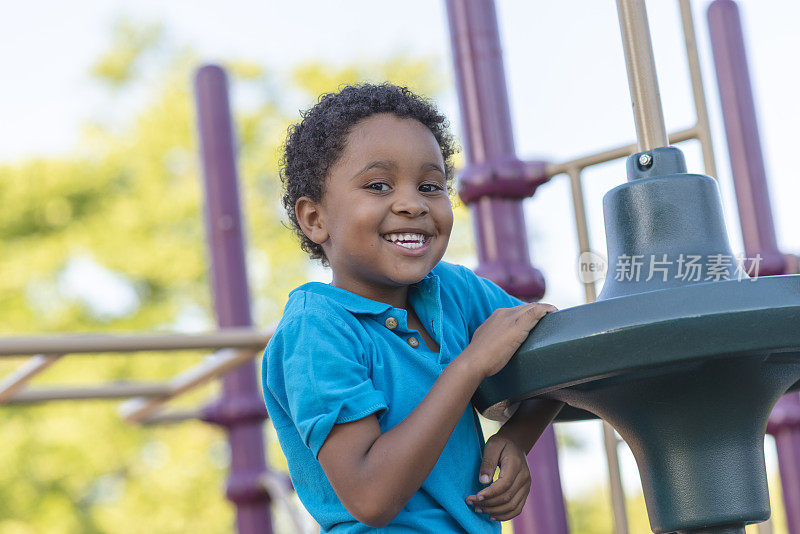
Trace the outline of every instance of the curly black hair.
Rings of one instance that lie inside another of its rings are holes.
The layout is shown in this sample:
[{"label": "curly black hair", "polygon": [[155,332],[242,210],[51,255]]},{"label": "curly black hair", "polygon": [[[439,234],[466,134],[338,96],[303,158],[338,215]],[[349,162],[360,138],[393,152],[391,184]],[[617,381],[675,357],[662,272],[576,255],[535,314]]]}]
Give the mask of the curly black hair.
[{"label": "curly black hair", "polygon": [[345,147],[347,136],[358,122],[374,114],[391,113],[398,117],[415,119],[427,127],[434,136],[440,148],[445,166],[446,183],[452,195],[453,166],[452,157],[457,149],[446,117],[438,111],[432,102],[411,92],[407,87],[394,85],[389,83],[347,85],[337,92],[321,95],[316,105],[301,114],[302,120],[289,128],[281,165],[280,177],[283,184],[283,204],[291,224],[291,230],[299,237],[301,248],[309,254],[311,259],[319,259],[325,267],[329,263],[321,246],[308,238],[303,232],[296,217],[295,204],[300,197],[306,196],[319,203],[325,192],[325,184],[328,171],[340,157]]}]

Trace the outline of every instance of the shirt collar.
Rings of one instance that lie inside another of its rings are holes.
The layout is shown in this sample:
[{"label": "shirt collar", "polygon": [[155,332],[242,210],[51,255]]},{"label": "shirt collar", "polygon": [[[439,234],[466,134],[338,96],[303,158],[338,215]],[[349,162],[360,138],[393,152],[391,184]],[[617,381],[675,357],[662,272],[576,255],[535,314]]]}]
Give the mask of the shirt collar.
[{"label": "shirt collar", "polygon": [[[390,304],[372,300],[344,289],[320,282],[310,282],[300,286],[291,292],[290,295],[296,291],[306,291],[318,294],[330,298],[349,311],[353,313],[358,313],[376,315],[382,314],[393,308]],[[409,290],[425,291],[437,285],[439,277],[431,271],[422,280],[410,286]]]}]

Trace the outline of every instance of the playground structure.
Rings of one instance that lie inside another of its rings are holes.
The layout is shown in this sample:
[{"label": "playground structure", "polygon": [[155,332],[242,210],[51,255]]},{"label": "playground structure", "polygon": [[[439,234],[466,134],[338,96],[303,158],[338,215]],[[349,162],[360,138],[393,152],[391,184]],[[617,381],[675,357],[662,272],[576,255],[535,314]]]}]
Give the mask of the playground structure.
[{"label": "playground structure", "polygon": [[[239,533],[264,532],[270,523],[269,498],[290,488],[287,480],[269,473],[265,465],[261,429],[265,416],[252,357],[260,352],[271,333],[253,331],[247,292],[231,120],[224,72],[216,67],[203,67],[195,82],[203,156],[207,204],[207,229],[211,249],[214,289],[220,333],[190,336],[72,336],[46,339],[14,338],[0,340],[0,355],[34,355],[26,364],[0,382],[0,402],[8,403],[87,398],[132,398],[120,411],[129,422],[150,423],[198,418],[227,428],[233,455],[227,495],[236,504]],[[540,298],[544,292],[544,278],[530,263],[521,201],[535,193],[537,186],[560,174],[567,174],[571,182],[581,252],[590,250],[581,189],[581,171],[588,166],[637,153],[637,146],[628,146],[558,164],[519,161],[515,155],[494,8],[490,1],[449,0],[447,4],[461,107],[468,128],[464,140],[468,163],[461,176],[461,197],[474,211],[479,261],[478,274],[489,277],[520,298]],[[709,22],[733,168],[747,258],[761,254],[760,276],[797,272],[796,258],[778,253],[771,217],[738,15],[734,2],[717,0],[709,7]],[[130,384],[68,390],[27,388],[25,383],[66,355],[75,353],[190,349],[220,350],[203,364],[163,384]],[[551,428],[529,455],[535,486],[522,515],[514,520],[516,533],[568,533]],[[800,532],[800,473],[797,469],[800,402],[795,394],[780,401],[767,428],[776,436],[789,529],[792,534]],[[671,143],[697,138],[702,144],[707,175],[715,173],[688,0],[680,1],[697,112],[697,125],[668,136]],[[224,395],[220,400],[194,412],[171,412],[163,409],[167,401],[201,383],[224,375]],[[625,532],[624,506],[615,455],[617,440],[607,426],[605,435],[610,467],[617,532]],[[666,139],[643,145],[640,152],[652,152],[662,175],[686,172],[675,159],[671,168],[661,167],[658,147],[666,145]],[[738,299],[732,299],[717,310],[732,321]],[[759,478],[757,456],[745,459],[754,481]],[[775,323],[774,335],[791,334],[791,316],[788,324]],[[781,373],[778,390],[786,390],[797,378]],[[542,337],[559,322],[556,316],[542,324]],[[498,400],[507,400],[510,382],[506,376]],[[729,522],[721,529],[697,532],[742,532]],[[587,303],[595,300],[594,284],[585,284]],[[755,398],[771,406],[775,392]],[[701,207],[686,208],[686,217],[698,216]],[[485,392],[490,382],[482,390],[485,407],[495,404]],[[533,390],[528,383],[517,386],[519,395]],[[761,435],[757,437],[749,453],[757,455]],[[765,313],[775,306],[767,301],[757,311]],[[748,298],[757,299],[761,293],[750,286]],[[763,495],[760,496],[758,518],[763,519]],[[731,409],[729,401],[719,403],[717,409]],[[564,397],[574,405],[586,404],[579,399]],[[768,288],[784,282],[764,280]],[[714,323],[707,328],[721,328],[728,323]],[[648,77],[632,75],[632,83]],[[797,296],[797,287],[783,293]],[[643,28],[640,20],[629,31]],[[605,369],[602,376],[620,369]],[[576,418],[586,415],[568,410]],[[761,406],[763,418],[770,411]],[[620,288],[615,296],[629,293]]]}]

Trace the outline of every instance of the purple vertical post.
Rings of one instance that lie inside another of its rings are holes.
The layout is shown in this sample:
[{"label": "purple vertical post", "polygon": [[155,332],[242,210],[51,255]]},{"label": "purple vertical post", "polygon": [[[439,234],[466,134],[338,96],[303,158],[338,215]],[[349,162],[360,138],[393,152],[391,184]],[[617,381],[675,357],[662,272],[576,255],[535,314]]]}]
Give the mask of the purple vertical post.
[{"label": "purple vertical post", "polygon": [[460,176],[461,197],[472,207],[479,263],[475,272],[494,281],[510,293],[527,300],[537,300],[543,296],[545,288],[544,277],[530,263],[522,199],[532,194],[536,184],[531,181],[543,170],[543,165],[522,163],[516,157],[494,4],[492,0],[447,0],[451,40],[464,135],[467,164]]},{"label": "purple vertical post", "polygon": [[[547,179],[543,174],[543,164],[539,162],[527,163],[518,160],[515,151],[495,7],[492,0],[447,0],[447,8],[457,86],[464,129],[467,164],[460,176],[460,195],[472,209],[479,263],[475,272],[496,282],[508,292],[526,300],[536,300],[543,296],[545,287],[543,275],[530,263],[522,200],[533,193],[538,185]],[[513,520],[516,534],[564,534],[568,532],[565,509],[559,474],[554,432],[550,426],[528,456],[533,479],[532,489],[522,514]]]},{"label": "purple vertical post", "polygon": [[[211,260],[213,287],[219,328],[252,327],[244,251],[244,242],[240,209],[232,123],[228,99],[227,78],[222,68],[210,64],[198,70],[195,80],[195,87],[204,176],[207,230]],[[267,414],[257,384],[255,362],[249,361],[223,378],[223,395],[220,401],[206,409],[204,419],[222,425],[227,429],[231,455],[231,469],[226,495],[235,504],[237,525],[239,534],[271,533],[270,498],[260,481],[266,470],[262,427]]]},{"label": "purple vertical post", "polygon": [[800,425],[800,395],[792,393],[781,398],[771,414],[767,430],[774,437],[779,453],[779,467],[782,483],[782,489],[789,534],[797,534],[800,530],[800,476],[800,448],[798,438],[798,429]]},{"label": "purple vertical post", "polygon": [[785,274],[786,261],[777,246],[756,115],[738,5],[732,0],[715,0],[709,7],[707,13],[719,91],[737,200],[740,221],[746,256],[751,259],[760,253],[762,257],[759,267],[759,275]]},{"label": "purple vertical post", "polygon": [[[788,263],[786,257],[778,250],[773,222],[750,79],[738,6],[733,0],[716,0],[709,6],[707,14],[728,145],[746,255],[753,259],[759,253],[763,258],[759,266],[759,276],[786,274],[796,267],[796,262]],[[768,431],[775,436],[789,533],[800,534],[800,401],[796,394],[784,396],[777,404],[770,419]]]}]

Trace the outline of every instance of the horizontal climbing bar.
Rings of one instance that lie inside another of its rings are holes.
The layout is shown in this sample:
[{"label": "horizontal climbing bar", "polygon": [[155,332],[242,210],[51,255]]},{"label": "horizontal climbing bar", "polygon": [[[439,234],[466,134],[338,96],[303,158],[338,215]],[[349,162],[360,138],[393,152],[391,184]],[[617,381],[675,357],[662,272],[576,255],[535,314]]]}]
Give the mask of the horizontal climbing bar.
[{"label": "horizontal climbing bar", "polygon": [[0,337],[0,356],[12,356],[48,354],[126,352],[167,351],[202,349],[249,348],[257,349],[265,347],[272,332],[261,332],[246,328],[232,328],[210,333],[194,334],[180,334],[174,333],[150,334],[114,335],[71,334],[58,336],[15,337]]},{"label": "horizontal climbing bar", "polygon": [[147,396],[162,396],[170,393],[169,385],[158,383],[128,383],[110,383],[97,386],[70,386],[26,388],[18,392],[9,399],[2,402],[4,404],[21,404],[60,400],[87,400],[125,398]]},{"label": "horizontal climbing bar", "polygon": [[226,349],[209,358],[200,364],[172,378],[168,383],[168,393],[164,396],[152,398],[135,398],[124,403],[119,410],[121,416],[128,422],[141,422],[158,411],[165,402],[191,389],[229,372],[253,358],[257,351],[244,349],[235,350],[231,349]]},{"label": "horizontal climbing bar", "polygon": [[[630,144],[587,155],[571,160],[559,163],[548,164],[545,169],[546,176],[551,177],[560,174],[567,174],[571,168],[577,168],[581,170],[587,167],[627,157],[637,152],[638,148],[638,144]],[[673,144],[698,138],[698,126],[688,128],[676,131],[669,134],[669,143]]]}]

